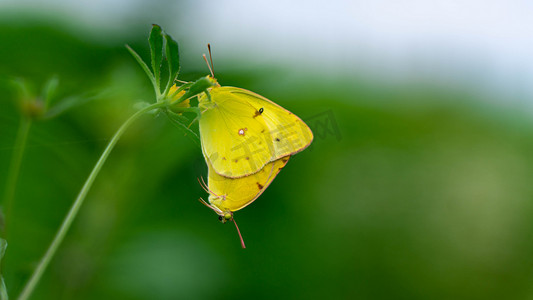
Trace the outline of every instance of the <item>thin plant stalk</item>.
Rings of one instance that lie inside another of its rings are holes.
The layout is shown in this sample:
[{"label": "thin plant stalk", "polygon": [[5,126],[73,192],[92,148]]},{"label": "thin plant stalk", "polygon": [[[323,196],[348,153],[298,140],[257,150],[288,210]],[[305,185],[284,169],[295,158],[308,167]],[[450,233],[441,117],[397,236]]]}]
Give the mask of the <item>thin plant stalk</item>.
[{"label": "thin plant stalk", "polygon": [[76,216],[83,202],[95,179],[110,153],[121,136],[130,125],[133,122],[145,113],[149,112],[157,108],[167,105],[166,103],[160,102],[148,106],[138,111],[125,121],[112,138],[91,172],[65,218],[62,223],[48,249],[40,261],[29,280],[26,284],[23,290],[19,296],[18,300],[26,300],[30,297],[32,293],[63,240],[65,236]]},{"label": "thin plant stalk", "polygon": [[16,138],[12,154],[10,167],[8,173],[4,197],[5,218],[4,236],[7,240],[12,213],[15,194],[19,175],[23,156],[25,151],[28,136],[32,122],[31,119],[23,116],[21,119]]}]

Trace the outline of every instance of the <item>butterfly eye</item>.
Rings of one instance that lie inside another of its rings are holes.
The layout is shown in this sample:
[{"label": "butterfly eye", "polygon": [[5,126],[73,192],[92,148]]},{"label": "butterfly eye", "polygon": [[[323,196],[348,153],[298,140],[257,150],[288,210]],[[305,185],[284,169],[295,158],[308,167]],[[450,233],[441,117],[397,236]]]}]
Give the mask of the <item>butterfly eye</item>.
[{"label": "butterfly eye", "polygon": [[260,114],[262,114],[264,110],[263,108],[260,108],[259,111]]},{"label": "butterfly eye", "polygon": [[219,221],[223,222],[221,221],[223,221],[223,216],[218,216]]}]

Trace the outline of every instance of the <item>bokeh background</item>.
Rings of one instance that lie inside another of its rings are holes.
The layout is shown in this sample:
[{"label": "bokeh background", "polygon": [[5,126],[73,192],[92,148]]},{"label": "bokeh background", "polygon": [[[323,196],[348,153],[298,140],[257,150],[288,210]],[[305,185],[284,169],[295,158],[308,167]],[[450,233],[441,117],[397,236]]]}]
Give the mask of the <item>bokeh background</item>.
[{"label": "bokeh background", "polygon": [[60,81],[56,101],[71,95],[97,95],[50,120],[35,122],[31,127],[16,192],[3,273],[11,298],[15,298],[39,260],[110,137],[141,100],[154,101],[149,80],[123,46],[127,43],[148,59],[147,37],[152,23],[159,24],[180,43],[182,79],[191,81],[209,72],[201,56],[208,41],[213,45],[215,74],[221,84],[239,86],[264,95],[300,116],[315,131],[313,146],[293,158],[263,195],[253,204],[235,214],[248,248],[241,249],[233,224],[220,225],[215,214],[197,201],[206,195],[196,180],[207,172],[200,148],[164,117],[146,116],[131,127],[111,154],[65,240],[33,295],[33,299],[267,299],[278,298],[398,299],[533,299],[533,25],[533,5],[526,1],[420,1],[242,1],[69,1],[5,0],[0,3],[0,187],[3,192],[20,118],[16,105],[17,94],[7,79],[23,78],[37,95],[47,80],[56,74]]}]

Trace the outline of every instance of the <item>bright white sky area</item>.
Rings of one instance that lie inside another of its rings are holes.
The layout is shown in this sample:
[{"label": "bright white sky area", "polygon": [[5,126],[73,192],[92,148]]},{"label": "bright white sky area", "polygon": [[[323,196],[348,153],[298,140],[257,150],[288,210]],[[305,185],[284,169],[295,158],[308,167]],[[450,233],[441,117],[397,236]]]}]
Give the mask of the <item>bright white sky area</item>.
[{"label": "bright white sky area", "polygon": [[252,1],[241,0],[215,1],[201,0],[197,1],[89,0],[50,0],[45,2],[36,0],[0,0],[0,8],[54,12],[81,23],[97,32],[103,28],[110,28],[118,33],[127,32],[130,22],[158,23],[179,40],[194,41],[189,45],[180,45],[184,56],[205,53],[205,43],[210,42],[216,50],[216,56],[234,58],[226,61],[215,60],[215,64],[222,68],[239,67],[234,65],[235,61],[254,61],[260,64],[277,64],[312,73],[324,78],[354,75],[371,79],[398,82],[422,80],[445,86],[455,87],[470,86],[481,94],[490,95],[505,101],[530,99],[533,104],[533,1],[519,0],[416,0],[288,1],[284,0]]}]

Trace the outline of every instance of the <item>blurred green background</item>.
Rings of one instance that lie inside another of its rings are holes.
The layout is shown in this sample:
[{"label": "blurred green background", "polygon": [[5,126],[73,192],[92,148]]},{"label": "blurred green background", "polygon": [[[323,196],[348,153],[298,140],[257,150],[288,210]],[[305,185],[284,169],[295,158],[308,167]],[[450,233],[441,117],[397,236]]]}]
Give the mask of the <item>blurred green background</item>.
[{"label": "blurred green background", "polygon": [[[3,7],[0,13],[0,188],[3,193],[20,117],[15,104],[17,95],[7,81],[11,76],[25,79],[37,93],[53,74],[60,79],[57,99],[71,95],[99,94],[94,100],[79,105],[53,119],[32,124],[17,187],[3,274],[11,297],[15,299],[38,262],[107,142],[139,100],[154,101],[149,81],[123,46],[127,43],[148,59],[147,37],[151,23],[158,23],[181,44],[183,80],[194,80],[208,72],[201,56],[205,39],[212,38],[216,76],[221,84],[241,87],[260,93],[300,116],[315,131],[312,147],[295,156],[259,200],[235,214],[248,249],[242,250],[233,224],[220,225],[215,214],[197,201],[206,195],[196,180],[208,172],[199,147],[162,116],[145,116],[128,130],[107,161],[66,238],[31,299],[249,299],[294,298],[381,299],[533,299],[533,125],[527,99],[505,90],[493,91],[476,83],[478,73],[461,85],[435,80],[393,80],[375,73],[368,77],[356,71],[357,65],[336,68],[328,59],[336,53],[340,58],[359,55],[336,47],[315,58],[291,44],[273,44],[279,53],[303,53],[294,65],[276,60],[269,47],[240,59],[236,33],[225,45],[224,31],[188,17],[188,9],[205,12],[205,20],[224,20],[215,4],[172,3],[173,11],[164,10],[171,2],[137,2],[131,14],[110,24],[77,16],[70,10],[45,10],[27,5]],[[272,16],[272,25],[281,18],[289,28],[292,17],[278,6],[279,15]],[[242,45],[275,37],[243,35]],[[84,4],[71,5],[83,15]],[[317,37],[316,48],[329,42]],[[201,32],[216,32],[214,36],[202,37]],[[106,12],[105,4],[92,10]],[[326,21],[310,19],[308,25]],[[519,100],[504,104],[511,98]]]}]

